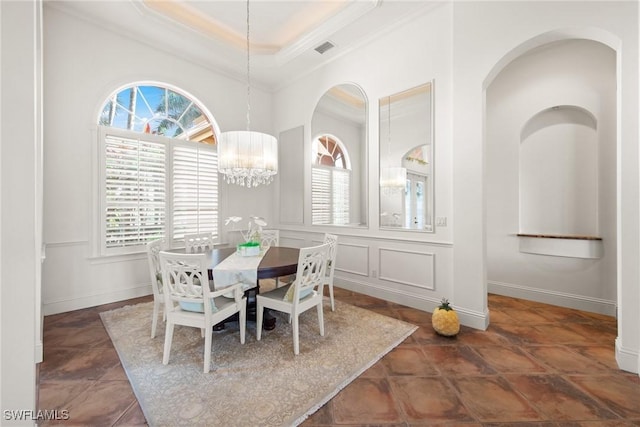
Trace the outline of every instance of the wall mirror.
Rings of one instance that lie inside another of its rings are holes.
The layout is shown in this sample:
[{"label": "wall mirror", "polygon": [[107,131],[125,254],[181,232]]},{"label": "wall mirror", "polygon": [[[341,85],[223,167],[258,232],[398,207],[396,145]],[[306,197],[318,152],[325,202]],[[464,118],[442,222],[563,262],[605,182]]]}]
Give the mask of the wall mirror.
[{"label": "wall mirror", "polygon": [[433,163],[433,81],[402,92],[379,99],[380,179],[380,227],[384,228],[428,232],[434,232],[433,221],[434,204]]},{"label": "wall mirror", "polygon": [[367,226],[367,121],[366,98],[362,90],[354,84],[342,84],[330,88],[319,100],[312,117],[311,130],[311,209],[313,225],[334,225],[360,227]]}]

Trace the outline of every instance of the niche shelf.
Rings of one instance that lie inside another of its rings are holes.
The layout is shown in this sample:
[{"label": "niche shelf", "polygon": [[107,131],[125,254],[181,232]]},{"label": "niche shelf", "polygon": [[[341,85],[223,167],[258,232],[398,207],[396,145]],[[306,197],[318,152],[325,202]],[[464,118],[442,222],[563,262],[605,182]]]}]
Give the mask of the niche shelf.
[{"label": "niche shelf", "polygon": [[562,235],[550,234],[540,234],[518,233],[519,243],[519,252],[551,256],[593,259],[597,259],[603,257],[603,246],[601,237],[591,236]]}]

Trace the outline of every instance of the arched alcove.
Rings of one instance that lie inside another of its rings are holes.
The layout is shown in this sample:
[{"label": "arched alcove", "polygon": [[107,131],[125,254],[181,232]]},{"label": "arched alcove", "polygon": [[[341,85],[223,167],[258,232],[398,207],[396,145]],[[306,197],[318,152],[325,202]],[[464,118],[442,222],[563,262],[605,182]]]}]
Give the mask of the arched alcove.
[{"label": "arched alcove", "polygon": [[597,127],[597,121],[592,113],[578,106],[564,105],[550,107],[537,113],[526,122],[521,132],[519,154],[519,233],[532,234],[585,236],[595,236],[598,232],[599,189],[598,182],[598,171],[599,157]]}]

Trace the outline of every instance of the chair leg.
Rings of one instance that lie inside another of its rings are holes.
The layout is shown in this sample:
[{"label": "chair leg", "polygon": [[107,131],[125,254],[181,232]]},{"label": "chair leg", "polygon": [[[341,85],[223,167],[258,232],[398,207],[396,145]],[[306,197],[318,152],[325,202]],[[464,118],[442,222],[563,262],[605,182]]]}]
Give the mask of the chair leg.
[{"label": "chair leg", "polygon": [[204,373],[208,373],[210,369],[211,358],[212,336],[212,325],[207,325],[207,328],[201,330],[206,331],[204,336],[205,340],[204,357]]},{"label": "chair leg", "polygon": [[151,331],[151,338],[155,338],[156,334],[157,322],[159,307],[159,302],[155,300],[154,299],[153,308],[153,313]]},{"label": "chair leg", "polygon": [[317,305],[317,315],[319,324],[320,334],[322,336],[324,336],[324,327],[323,310],[323,306],[322,301],[321,303]]},{"label": "chair leg", "polygon": [[294,354],[297,355],[299,354],[299,318],[297,312],[294,316],[292,313],[292,322],[293,338],[294,350]]},{"label": "chair leg", "polygon": [[330,300],[331,308],[332,311],[335,311],[334,299],[333,288],[333,283],[329,283],[328,285],[329,289]]},{"label": "chair leg", "polygon": [[257,300],[256,315],[256,338],[258,341],[261,339],[261,335],[263,322],[263,309],[264,311],[262,304],[258,301]]},{"label": "chair leg", "polygon": [[172,341],[174,326],[169,320],[166,324],[165,339],[163,357],[163,364],[166,365],[168,364],[170,352]]},{"label": "chair leg", "polygon": [[240,309],[239,313],[240,339],[241,344],[245,344],[246,326],[246,304],[244,304],[244,306]]}]

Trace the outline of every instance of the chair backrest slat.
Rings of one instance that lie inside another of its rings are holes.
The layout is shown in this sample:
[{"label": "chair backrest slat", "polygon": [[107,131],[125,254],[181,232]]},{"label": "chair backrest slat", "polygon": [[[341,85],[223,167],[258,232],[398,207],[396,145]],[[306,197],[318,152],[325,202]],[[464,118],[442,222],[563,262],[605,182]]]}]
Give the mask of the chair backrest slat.
[{"label": "chair backrest slat", "polygon": [[[210,292],[208,276],[207,255],[203,253],[183,254],[161,251],[159,255],[162,271],[164,291],[165,291],[165,303],[169,306],[173,301],[180,302],[200,303],[210,299]],[[204,304],[205,310],[210,310],[211,304]]]},{"label": "chair backrest slat", "polygon": [[262,230],[260,235],[261,245],[262,248],[267,248],[273,246],[279,246],[279,230],[275,229],[266,229]]},{"label": "chair backrest slat", "polygon": [[329,282],[333,282],[334,273],[336,264],[338,236],[332,234],[326,233],[324,239],[324,243],[329,245],[329,253],[327,263],[327,268],[326,275]]},{"label": "chair backrest slat", "polygon": [[328,243],[313,247],[301,248],[299,254],[296,278],[292,286],[295,286],[293,298],[294,305],[298,302],[301,294],[304,295],[310,290],[314,289],[321,294],[325,283],[325,279],[329,249]]},{"label": "chair backrest slat", "polygon": [[160,266],[159,252],[168,248],[167,242],[163,239],[160,239],[147,243],[147,254],[151,281],[154,297],[159,297],[163,291],[162,279],[161,264]]},{"label": "chair backrest slat", "polygon": [[186,252],[190,253],[199,252],[204,252],[213,249],[215,245],[217,239],[210,233],[202,233],[200,234],[186,234],[184,238],[185,242],[185,248]]}]

